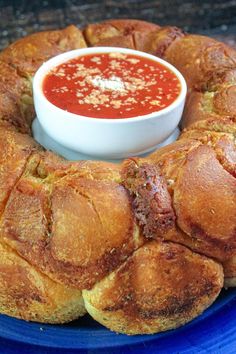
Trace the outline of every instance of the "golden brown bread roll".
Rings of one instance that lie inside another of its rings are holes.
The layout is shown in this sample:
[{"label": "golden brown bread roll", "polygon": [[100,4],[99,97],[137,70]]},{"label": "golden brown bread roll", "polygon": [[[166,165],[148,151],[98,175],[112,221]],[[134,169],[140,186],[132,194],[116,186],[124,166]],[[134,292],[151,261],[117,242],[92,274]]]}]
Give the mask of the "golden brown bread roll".
[{"label": "golden brown bread roll", "polygon": [[219,75],[215,75],[206,83],[206,87],[203,91],[199,91],[192,89],[189,90],[183,116],[182,124],[185,128],[197,121],[209,119],[217,120],[221,117],[232,116],[235,114],[236,108],[236,69],[233,70],[228,70],[224,72]]},{"label": "golden brown bread roll", "polygon": [[236,124],[236,116],[221,116],[223,117],[219,117],[216,119],[210,119],[212,118],[203,121],[199,121],[192,125],[189,130],[196,129],[207,130],[217,132],[222,132],[229,133],[235,135],[236,129],[235,122]]},{"label": "golden brown bread roll", "polygon": [[18,75],[17,69],[13,67],[9,64],[1,61],[1,53],[0,55],[0,122],[9,124],[24,132],[30,133],[30,125],[34,110],[33,109],[33,104],[31,88],[31,83],[25,78]]},{"label": "golden brown bread roll", "polygon": [[[153,172],[148,164],[141,162],[141,166],[133,166],[133,171],[125,175],[125,185],[134,197],[133,206],[139,223],[143,228],[144,235],[148,238],[163,238],[184,244],[199,252],[222,261],[229,258],[235,254],[236,250],[235,230],[236,226],[236,179],[220,164],[212,147],[205,145],[194,146],[189,145],[183,156],[176,159],[174,171],[168,168],[168,164],[173,164],[171,153],[163,154],[158,157],[154,156],[156,165],[159,166],[166,179],[167,183],[161,177],[161,184],[158,180],[158,171]],[[167,190],[168,183],[171,190],[172,200]],[[185,238],[180,234],[185,233]],[[174,153],[177,153],[178,146]],[[141,221],[139,215],[141,212]]]},{"label": "golden brown bread roll", "polygon": [[174,27],[169,26],[167,27],[163,27],[159,29],[155,29],[148,33],[142,32],[138,32],[134,33],[134,40],[136,49],[156,55],[163,58],[167,49],[171,44],[180,38],[184,36],[184,34],[180,28]]},{"label": "golden brown bread roll", "polygon": [[[236,128],[234,96],[235,92],[236,53],[225,45],[207,37],[184,34],[180,29],[173,27],[161,28],[157,25],[135,20],[111,20],[100,24],[88,25],[82,32],[72,25],[64,30],[34,34],[14,43],[0,54],[0,214],[0,245],[2,257],[0,264],[0,312],[28,320],[55,323],[62,323],[78,317],[84,313],[83,298],[88,312],[97,320],[113,330],[128,334],[153,333],[180,326],[198,315],[214,301],[223,285],[223,265],[227,286],[235,286],[236,228],[236,152],[235,144]],[[19,132],[29,132],[33,114],[31,85],[30,80],[42,62],[52,56],[67,50],[83,47],[87,45],[109,45],[124,46],[141,50],[160,56],[174,64],[184,75],[189,85],[189,95],[184,117],[184,125],[188,127],[178,141],[153,153],[145,159],[129,159],[120,165],[92,161],[70,162],[43,150],[28,136]],[[27,286],[30,290],[27,295],[24,290]]]},{"label": "golden brown bread roll", "polygon": [[224,170],[210,147],[204,145],[190,152],[184,166],[179,172],[178,179],[175,185],[173,202],[176,213],[178,227],[193,239],[201,240],[204,253],[219,259],[223,259],[235,254],[236,246],[235,232],[236,220],[235,207],[236,209],[236,179]]},{"label": "golden brown bread roll", "polygon": [[[172,196],[173,204],[177,219],[177,228],[171,230],[165,235],[165,239],[175,241],[185,245],[198,252],[216,258],[221,261],[230,257],[235,254],[234,245],[235,239],[234,232],[236,225],[236,216],[235,212],[236,194],[235,176],[236,166],[236,148],[233,134],[230,133],[230,125],[228,125],[228,132],[220,132],[214,131],[214,126],[210,126],[210,121],[207,121],[208,125],[201,129],[197,129],[197,124],[190,129],[183,133],[180,140],[153,153],[148,157],[159,167],[166,178],[169,190]],[[232,237],[231,242],[228,238]],[[226,122],[224,127],[227,128]],[[225,242],[224,246],[221,242]]]},{"label": "golden brown bread roll", "polygon": [[236,151],[234,135],[229,133],[219,133],[206,131],[198,130],[190,130],[183,134],[185,138],[190,137],[188,138],[194,139],[206,145],[211,146],[214,150],[216,159],[220,162],[223,168],[232,175],[236,178]]},{"label": "golden brown bread roll", "polygon": [[0,191],[0,215],[3,212],[7,201],[15,185],[23,173],[28,160],[33,152],[40,148],[37,144],[33,139],[26,135],[20,134],[11,129],[5,127],[1,127],[0,130]]},{"label": "golden brown bread roll", "polygon": [[223,276],[222,267],[214,261],[192,252],[185,247],[174,243],[151,241],[138,250],[119,268],[99,283],[91,291],[82,291],[87,311],[98,321],[109,328],[117,332],[130,334],[153,333],[175,328],[187,322],[203,311],[217,296],[222,286]]},{"label": "golden brown bread roll", "polygon": [[122,46],[135,49],[135,36],[139,34],[149,34],[150,31],[154,31],[160,28],[158,25],[138,20],[120,20],[108,20],[102,23],[88,25],[84,30],[84,35],[87,43],[91,46]]},{"label": "golden brown bread roll", "polygon": [[86,311],[84,307],[83,299],[79,290],[60,285],[41,273],[34,267],[23,259],[15,252],[10,248],[4,244],[0,243],[0,250],[1,254],[0,263],[0,293],[1,313],[31,321],[54,323],[60,323],[69,322],[83,315]]},{"label": "golden brown bread roll", "polygon": [[73,25],[71,25],[62,30],[42,32],[30,35],[15,42],[4,50],[1,54],[1,60],[18,70],[19,75],[26,77],[26,78],[31,77],[42,63],[51,57],[69,50],[86,47],[86,45],[81,31]]},{"label": "golden brown bread roll", "polygon": [[227,69],[235,68],[236,62],[236,55],[235,51],[224,44],[208,37],[197,35],[187,35],[175,41],[167,48],[164,55],[164,59],[173,64],[184,76],[189,88],[201,88],[206,81],[212,76],[214,72],[219,71],[217,72]]},{"label": "golden brown bread roll", "polygon": [[81,289],[89,288],[99,280],[122,263],[143,241],[138,232],[134,218],[129,196],[125,188],[116,182],[107,173],[96,178],[96,168],[93,174],[93,163],[88,174],[78,163],[71,172],[70,165],[67,171],[62,164],[62,172],[58,163],[56,170],[47,174],[45,170],[41,177],[39,168],[41,155],[33,154],[29,159],[21,176],[11,191],[0,222],[0,231],[2,239],[13,249],[27,260],[53,279],[63,284]]},{"label": "golden brown bread roll", "polygon": [[74,26],[70,26],[62,30],[54,31],[47,31],[30,35],[17,41],[0,53],[0,121],[6,121],[17,127],[19,131],[29,133],[32,121],[35,116],[32,97],[32,77],[41,64],[53,56],[64,52],[70,50],[78,48],[86,47],[82,32]]}]

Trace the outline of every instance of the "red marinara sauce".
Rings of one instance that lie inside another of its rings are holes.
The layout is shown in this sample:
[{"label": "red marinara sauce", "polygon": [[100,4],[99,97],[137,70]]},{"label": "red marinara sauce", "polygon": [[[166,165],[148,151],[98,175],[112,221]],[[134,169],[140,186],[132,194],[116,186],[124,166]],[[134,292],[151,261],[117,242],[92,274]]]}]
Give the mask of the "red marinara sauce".
[{"label": "red marinara sauce", "polygon": [[105,53],[89,54],[72,59],[56,67],[48,73],[43,82],[43,92],[47,99],[56,106],[64,110],[87,117],[116,119],[129,118],[146,115],[164,109],[176,100],[180,93],[180,82],[175,73],[165,66],[153,60],[136,55],[126,54],[115,52]]}]

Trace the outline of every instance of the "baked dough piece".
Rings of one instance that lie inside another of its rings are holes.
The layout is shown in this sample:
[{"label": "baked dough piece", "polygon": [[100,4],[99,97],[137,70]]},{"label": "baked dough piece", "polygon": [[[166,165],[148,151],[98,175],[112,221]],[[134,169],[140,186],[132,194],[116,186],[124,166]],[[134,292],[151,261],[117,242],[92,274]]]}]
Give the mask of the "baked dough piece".
[{"label": "baked dough piece", "polygon": [[41,149],[35,141],[27,135],[20,134],[11,129],[5,127],[1,127],[0,130],[0,215],[2,215],[6,205],[6,203],[12,190],[19,179],[24,172],[27,162],[33,152]]},{"label": "baked dough piece", "polygon": [[[122,263],[143,241],[135,221],[129,195],[123,186],[112,180],[112,176],[105,170],[113,166],[105,163],[105,169],[102,163],[92,164],[85,166],[78,163],[71,168],[70,163],[65,169],[66,163],[57,161],[53,171],[53,160],[49,161],[51,172],[45,164],[45,160],[41,162],[43,154],[36,154],[31,156],[26,165],[22,175],[11,189],[11,193],[7,201],[0,223],[0,232],[2,240],[29,262],[56,281],[66,285],[75,287],[79,289],[89,288]],[[97,177],[96,169],[101,170]],[[101,173],[104,168],[104,175]]]},{"label": "baked dough piece", "polygon": [[[31,117],[33,113],[33,102],[32,98],[31,85],[27,79],[19,76],[16,69],[4,62],[0,60],[0,125],[5,124],[25,132],[29,133],[30,131],[29,126],[31,121]],[[0,56],[1,59],[1,53]]]},{"label": "baked dough piece", "polygon": [[189,153],[185,164],[179,174],[174,190],[173,206],[176,212],[178,226],[194,240],[200,240],[202,253],[221,260],[226,259],[235,254],[236,248],[235,232],[236,224],[236,179],[227,172],[218,161],[214,153],[210,147],[204,145],[197,148]]},{"label": "baked dough piece", "polygon": [[189,90],[183,116],[182,125],[183,127],[187,127],[196,122],[200,120],[206,120],[210,119],[218,121],[221,118],[234,116],[236,111],[236,69],[228,70],[219,73],[214,75],[209,81],[205,83],[205,87],[203,91],[198,91],[193,89]]},{"label": "baked dough piece", "polygon": [[70,26],[62,30],[54,31],[47,31],[33,34],[19,40],[8,47],[0,53],[0,122],[7,122],[16,127],[18,131],[30,134],[30,130],[32,121],[35,116],[33,105],[32,92],[32,77],[41,64],[51,57],[69,50],[86,47],[82,32],[74,26]]},{"label": "baked dough piece", "polygon": [[150,23],[144,21],[136,20],[109,20],[102,23],[88,25],[84,30],[84,35],[89,46],[110,46],[125,47],[129,48],[136,49],[135,43],[137,37],[141,34],[145,35],[150,33],[150,31],[154,31],[160,28],[160,26]]},{"label": "baked dough piece", "polygon": [[221,265],[210,259],[192,252],[183,246],[168,242],[151,241],[136,251],[123,265],[100,282],[90,291],[82,291],[87,311],[99,322],[116,332],[129,334],[154,333],[178,327],[201,313],[217,296],[222,286],[223,274]]},{"label": "baked dough piece", "polygon": [[0,262],[0,305],[1,313],[26,320],[51,323],[62,323],[69,322],[85,314],[86,312],[80,290],[70,288],[56,283],[40,272],[31,264],[22,259],[15,251],[0,242],[0,251],[1,255]]},{"label": "baked dough piece", "polygon": [[228,259],[235,254],[235,240],[236,216],[235,212],[236,202],[236,182],[235,178],[236,156],[236,151],[234,139],[230,133],[223,133],[194,129],[185,132],[180,140],[169,146],[163,148],[154,153],[149,157],[160,169],[167,181],[169,190],[172,195],[173,205],[176,215],[176,226],[164,236],[165,239],[174,241],[183,244],[200,253],[216,258],[221,261]]},{"label": "baked dough piece", "polygon": [[1,60],[13,67],[17,69],[18,73],[22,76],[31,78],[42,63],[51,57],[67,51],[69,50],[86,47],[86,43],[80,30],[76,27],[72,25],[62,30],[40,32],[30,35],[15,42],[3,51],[0,56]]},{"label": "baked dough piece", "polygon": [[228,69],[235,68],[236,62],[236,55],[235,51],[226,45],[208,37],[197,35],[187,35],[174,42],[165,50],[164,59],[173,64],[183,75],[189,88],[200,88],[213,76],[215,72],[220,72]]}]

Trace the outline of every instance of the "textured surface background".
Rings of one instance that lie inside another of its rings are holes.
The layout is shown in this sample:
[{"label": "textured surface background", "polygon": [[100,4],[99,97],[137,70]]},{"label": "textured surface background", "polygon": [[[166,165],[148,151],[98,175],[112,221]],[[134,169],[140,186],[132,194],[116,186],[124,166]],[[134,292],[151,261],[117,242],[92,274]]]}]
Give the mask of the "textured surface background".
[{"label": "textured surface background", "polygon": [[223,0],[208,1],[196,0],[197,1],[165,0],[102,0],[98,1],[92,0],[81,1],[71,0],[55,0],[49,1],[41,0],[0,0],[0,50],[16,39],[33,32],[41,30],[61,28],[72,23],[81,27],[89,23],[99,21],[110,18],[136,18],[154,22],[163,25],[169,24],[179,26],[187,31],[207,34],[224,40],[232,45],[236,45],[236,0],[221,1]]}]

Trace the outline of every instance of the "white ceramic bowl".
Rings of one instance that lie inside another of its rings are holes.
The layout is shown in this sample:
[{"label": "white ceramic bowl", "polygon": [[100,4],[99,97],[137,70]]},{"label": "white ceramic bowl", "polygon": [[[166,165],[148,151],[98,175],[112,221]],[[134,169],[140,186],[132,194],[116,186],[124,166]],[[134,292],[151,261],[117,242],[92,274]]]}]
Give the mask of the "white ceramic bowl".
[{"label": "white ceramic bowl", "polygon": [[[113,47],[94,47],[70,51],[57,56],[44,63],[38,70],[35,75],[33,82],[33,89],[34,103],[37,116],[46,133],[59,143],[70,149],[89,155],[106,159],[115,159],[128,157],[145,153],[152,150],[174,132],[180,121],[184,106],[187,88],[184,78],[178,70],[170,64],[159,58],[146,53],[128,49]],[[88,54],[105,53],[108,52],[119,52],[128,54],[132,54],[151,59],[162,64],[174,72],[178,78],[181,84],[180,93],[176,100],[170,105],[162,110],[146,115],[122,119],[101,119],[81,116],[61,109],[57,107],[47,100],[43,92],[42,85],[45,77],[51,69],[71,59]]]}]

